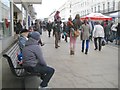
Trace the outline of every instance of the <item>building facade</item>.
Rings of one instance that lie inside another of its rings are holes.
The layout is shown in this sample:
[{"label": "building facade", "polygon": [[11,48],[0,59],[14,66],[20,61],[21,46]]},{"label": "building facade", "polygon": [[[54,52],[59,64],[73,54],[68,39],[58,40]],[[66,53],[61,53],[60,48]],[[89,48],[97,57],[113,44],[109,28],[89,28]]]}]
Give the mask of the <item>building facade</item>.
[{"label": "building facade", "polygon": [[[62,18],[65,18],[66,21],[68,17],[69,18],[70,15],[72,18],[75,18],[75,15],[77,14],[81,15],[79,16],[82,17],[89,14],[90,13],[94,12],[99,13],[101,13],[105,15],[109,15],[108,16],[112,13],[114,13],[120,11],[119,5],[120,1],[120,0],[68,0],[65,4],[58,9],[60,12]],[[51,16],[50,14],[50,17],[53,17],[53,14],[55,14],[54,12]]]}]

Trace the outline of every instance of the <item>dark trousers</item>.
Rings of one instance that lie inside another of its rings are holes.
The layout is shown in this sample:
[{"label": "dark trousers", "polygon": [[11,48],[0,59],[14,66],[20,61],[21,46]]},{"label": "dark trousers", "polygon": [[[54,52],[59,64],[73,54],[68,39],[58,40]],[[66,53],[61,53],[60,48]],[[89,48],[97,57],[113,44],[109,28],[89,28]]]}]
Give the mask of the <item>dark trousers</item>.
[{"label": "dark trousers", "polygon": [[95,37],[97,38],[94,38],[94,41],[95,49],[98,49],[97,42],[98,39],[99,47],[99,52],[101,49],[101,39],[103,38],[99,37]]},{"label": "dark trousers", "polygon": [[60,46],[58,45],[59,39],[59,32],[56,31],[55,34],[55,47],[56,47]]},{"label": "dark trousers", "polygon": [[27,71],[35,73],[40,73],[41,75],[41,79],[43,80],[40,85],[42,87],[47,87],[48,85],[48,83],[53,75],[55,70],[53,68],[46,66],[42,66],[39,64],[38,63],[35,67],[27,68],[26,67]]},{"label": "dark trousers", "polygon": [[51,30],[48,30],[48,35],[50,38],[51,34]]},{"label": "dark trousers", "polygon": [[65,35],[65,40],[67,43],[67,35]]}]

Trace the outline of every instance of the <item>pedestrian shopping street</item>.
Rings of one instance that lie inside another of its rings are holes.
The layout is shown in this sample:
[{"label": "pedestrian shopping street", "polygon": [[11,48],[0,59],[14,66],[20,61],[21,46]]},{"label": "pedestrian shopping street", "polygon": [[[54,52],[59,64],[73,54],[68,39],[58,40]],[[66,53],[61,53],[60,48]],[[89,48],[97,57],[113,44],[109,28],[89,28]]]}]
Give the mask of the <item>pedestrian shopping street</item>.
[{"label": "pedestrian shopping street", "polygon": [[[87,55],[81,52],[81,42],[78,36],[77,41],[75,55],[70,55],[69,52],[69,42],[66,43],[62,38],[60,44],[59,42],[60,47],[57,49],[55,49],[54,42],[54,37],[52,36],[49,38],[47,34],[48,33],[44,31],[42,36],[41,37],[42,41],[46,44],[42,47],[43,54],[48,65],[49,66],[53,66],[51,67],[55,68],[55,73],[50,82],[48,87],[55,88],[118,88],[118,47],[115,47],[115,45],[109,45],[111,44],[105,45],[102,49],[102,51],[95,51],[94,49],[94,45],[92,41],[90,43],[90,48]],[[16,79],[11,73],[8,65],[6,60],[3,60],[2,65],[3,63],[2,69],[4,70],[2,74],[2,86],[6,88],[20,88],[21,86],[20,80]],[[26,87],[29,88],[37,88],[40,83],[39,80],[41,80],[37,77],[31,77],[26,79]],[[9,75],[7,78],[6,75]],[[10,81],[11,83],[8,82]]]}]

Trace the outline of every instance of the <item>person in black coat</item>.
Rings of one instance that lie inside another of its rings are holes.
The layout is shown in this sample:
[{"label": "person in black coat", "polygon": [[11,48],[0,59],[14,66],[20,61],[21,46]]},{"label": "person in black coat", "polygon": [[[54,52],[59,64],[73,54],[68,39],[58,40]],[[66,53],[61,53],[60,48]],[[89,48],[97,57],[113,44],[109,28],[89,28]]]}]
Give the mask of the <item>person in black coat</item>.
[{"label": "person in black coat", "polygon": [[47,24],[48,35],[50,38],[51,35],[52,23],[49,21]]},{"label": "person in black coat", "polygon": [[23,29],[21,22],[22,24],[22,20],[19,20],[16,25],[16,34],[20,34],[20,33]]}]

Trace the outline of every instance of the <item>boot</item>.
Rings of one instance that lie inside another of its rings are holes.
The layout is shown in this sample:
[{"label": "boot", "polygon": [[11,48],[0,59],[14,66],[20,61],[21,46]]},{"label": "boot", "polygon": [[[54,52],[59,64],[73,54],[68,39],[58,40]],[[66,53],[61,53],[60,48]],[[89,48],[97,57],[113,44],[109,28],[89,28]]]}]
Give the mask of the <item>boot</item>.
[{"label": "boot", "polygon": [[72,55],[72,50],[70,50],[70,55]]},{"label": "boot", "polygon": [[72,53],[73,56],[75,54],[73,50]]},{"label": "boot", "polygon": [[85,54],[88,54],[88,49],[86,49],[85,52]]}]

